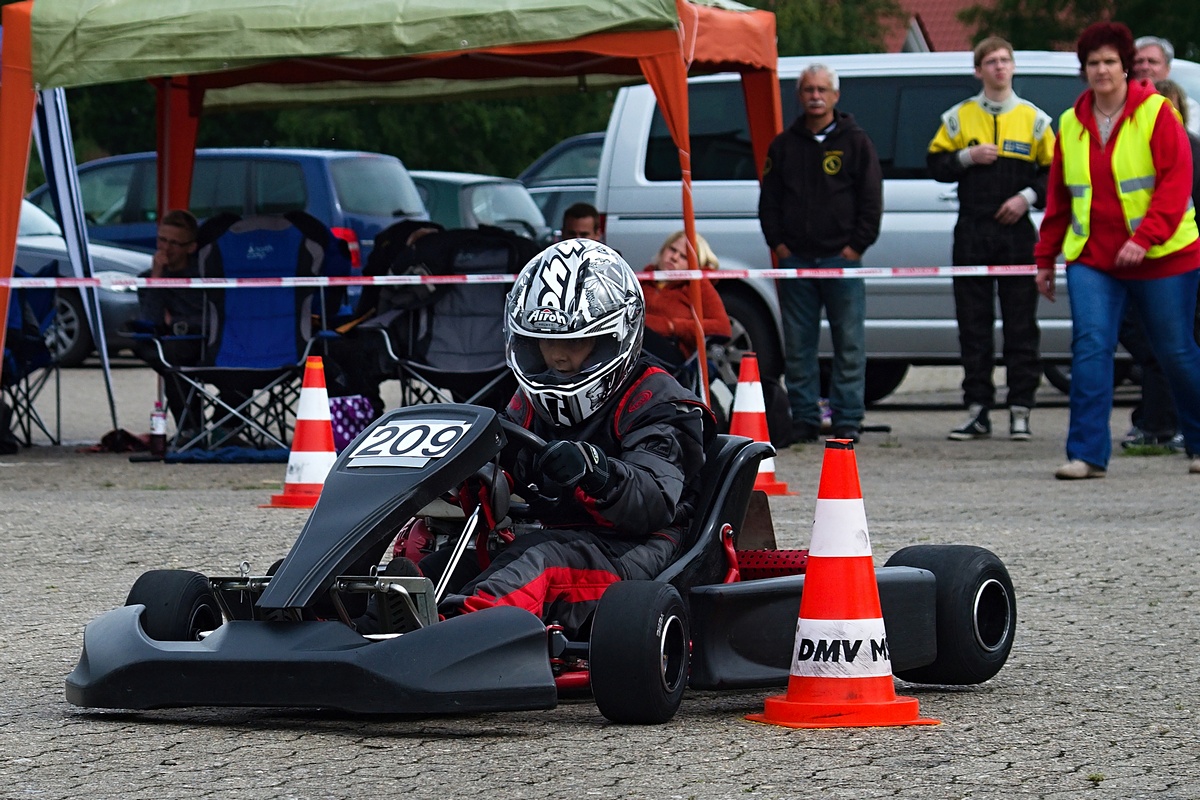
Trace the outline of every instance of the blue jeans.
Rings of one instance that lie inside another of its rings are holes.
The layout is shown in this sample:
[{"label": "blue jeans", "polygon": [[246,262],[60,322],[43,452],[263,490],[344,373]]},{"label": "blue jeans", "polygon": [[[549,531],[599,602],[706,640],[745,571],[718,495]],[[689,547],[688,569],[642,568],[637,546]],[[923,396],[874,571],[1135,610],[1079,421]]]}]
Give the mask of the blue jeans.
[{"label": "blue jeans", "polygon": [[[822,306],[829,322],[833,347],[833,357],[829,399],[834,427],[860,425],[865,413],[864,397],[866,360],[865,339],[865,282],[860,279],[783,279],[777,283],[786,348],[785,377],[793,421],[819,426],[821,421],[818,352]],[[780,268],[791,269],[854,267],[861,266],[861,261],[849,261],[839,256],[815,259],[802,259],[793,255],[780,262]]]},{"label": "blue jeans", "polygon": [[1126,304],[1132,302],[1142,320],[1149,345],[1166,374],[1175,401],[1188,454],[1200,453],[1200,347],[1194,337],[1193,326],[1200,269],[1169,278],[1145,280],[1121,280],[1078,262],[1067,267],[1073,330],[1069,428],[1066,451],[1068,459],[1078,459],[1106,468],[1112,449],[1110,422],[1113,398],[1113,357]]}]

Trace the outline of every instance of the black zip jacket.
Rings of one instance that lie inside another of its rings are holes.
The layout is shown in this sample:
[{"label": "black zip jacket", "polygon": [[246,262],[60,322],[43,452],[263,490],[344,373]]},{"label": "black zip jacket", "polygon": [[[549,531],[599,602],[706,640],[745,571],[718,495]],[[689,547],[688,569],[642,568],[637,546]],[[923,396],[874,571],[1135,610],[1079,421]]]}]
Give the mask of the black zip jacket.
[{"label": "black zip jacket", "polygon": [[806,127],[802,116],[772,141],[764,170],[759,205],[760,224],[766,241],[772,249],[783,243],[797,256],[812,259],[838,255],[847,245],[862,254],[878,239],[882,210],[882,172],[873,142],[850,114],[835,110],[834,128],[819,142]]}]

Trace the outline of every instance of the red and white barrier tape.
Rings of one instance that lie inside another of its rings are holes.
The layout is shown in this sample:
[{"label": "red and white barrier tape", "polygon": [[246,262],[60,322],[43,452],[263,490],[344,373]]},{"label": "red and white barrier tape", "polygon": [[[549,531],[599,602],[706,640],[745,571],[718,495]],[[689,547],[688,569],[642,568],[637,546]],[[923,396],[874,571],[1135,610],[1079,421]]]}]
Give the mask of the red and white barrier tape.
[{"label": "red and white barrier tape", "polygon": [[[84,278],[72,277],[43,278],[29,277],[0,278],[0,285],[16,288],[72,288],[91,287],[111,289],[130,288],[194,288],[217,289],[248,287],[316,287],[370,285],[472,284],[512,283],[517,276],[510,274],[438,275],[405,275],[329,277],[324,276],[260,278],[146,278],[106,273],[103,277]],[[884,267],[691,271],[687,270],[639,272],[637,277],[644,281],[685,281],[707,278],[711,280],[761,278],[768,279],[795,279],[800,278],[833,279],[926,278],[976,276],[1004,276],[1035,275],[1035,265],[986,266]]]}]

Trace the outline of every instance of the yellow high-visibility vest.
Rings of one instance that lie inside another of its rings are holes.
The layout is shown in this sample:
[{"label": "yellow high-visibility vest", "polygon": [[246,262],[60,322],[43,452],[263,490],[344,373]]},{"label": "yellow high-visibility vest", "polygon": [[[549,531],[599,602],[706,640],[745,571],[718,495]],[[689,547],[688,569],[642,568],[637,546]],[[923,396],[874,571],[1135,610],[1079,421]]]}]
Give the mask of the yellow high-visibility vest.
[{"label": "yellow high-visibility vest", "polygon": [[[1149,141],[1160,108],[1165,99],[1160,95],[1153,95],[1140,104],[1112,135],[1116,139],[1112,155],[1113,176],[1128,231],[1132,234],[1140,224],[1149,207],[1155,184],[1156,172]],[[1090,233],[1090,213],[1092,194],[1090,171],[1090,133],[1077,118],[1073,107],[1061,115],[1059,143],[1062,152],[1063,180],[1071,194],[1072,222],[1064,238],[1063,253],[1068,262],[1078,258]],[[1195,219],[1195,210],[1189,197],[1187,209],[1176,230],[1167,241],[1149,248],[1146,255],[1150,258],[1157,258],[1183,249],[1200,238]]]}]

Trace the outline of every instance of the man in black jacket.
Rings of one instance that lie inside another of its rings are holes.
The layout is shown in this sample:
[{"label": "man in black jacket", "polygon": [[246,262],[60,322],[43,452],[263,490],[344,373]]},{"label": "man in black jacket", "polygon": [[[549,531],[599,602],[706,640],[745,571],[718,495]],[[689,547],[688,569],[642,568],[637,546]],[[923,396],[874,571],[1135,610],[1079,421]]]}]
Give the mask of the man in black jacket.
[{"label": "man in black jacket", "polygon": [[[882,208],[882,173],[874,145],[851,115],[835,110],[839,97],[838,74],[823,64],[812,64],[799,77],[797,92],[803,115],[771,143],[763,176],[759,207],[760,223],[767,243],[778,257],[781,268],[849,268],[861,266],[862,253],[878,238]],[[785,378],[792,415],[792,440],[814,442],[820,431],[818,349],[822,306],[829,321],[834,352],[829,396],[834,437],[858,440],[865,409],[865,284],[860,278],[784,279],[778,285],[787,354]]]}]

